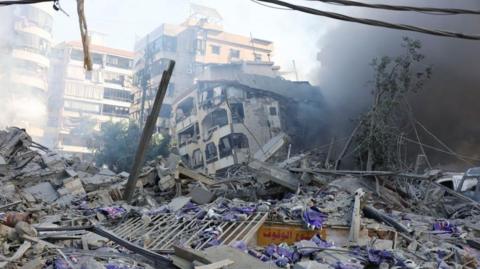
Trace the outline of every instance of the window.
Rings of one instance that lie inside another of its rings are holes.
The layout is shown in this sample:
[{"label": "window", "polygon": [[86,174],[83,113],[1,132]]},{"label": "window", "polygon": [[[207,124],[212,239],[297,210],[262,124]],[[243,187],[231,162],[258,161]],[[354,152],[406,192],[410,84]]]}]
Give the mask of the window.
[{"label": "window", "polygon": [[164,51],[172,52],[176,52],[177,48],[177,38],[173,36],[164,35],[157,38],[153,43],[152,41],[152,46],[153,52]]},{"label": "window", "polygon": [[83,98],[94,99],[101,99],[102,97],[101,89],[91,85],[78,83],[67,83],[65,87],[65,96],[71,96]]},{"label": "window", "polygon": [[104,81],[108,83],[118,84],[124,86],[125,80],[125,75],[122,75],[118,73],[108,72],[104,71],[106,72],[103,72],[104,76]]},{"label": "window", "polygon": [[83,51],[76,49],[72,49],[70,56],[71,59],[76,60],[83,61],[84,56]]},{"label": "window", "polygon": [[202,153],[200,149],[197,149],[193,151],[191,162],[191,165],[193,169],[196,169],[204,166],[203,162],[203,158]]},{"label": "window", "polygon": [[262,61],[262,55],[257,53],[254,53],[254,60],[255,62],[259,62]]},{"label": "window", "polygon": [[219,55],[220,53],[220,46],[215,45],[211,45],[211,53],[214,54]]},{"label": "window", "polygon": [[276,107],[269,107],[269,111],[271,116],[273,116],[277,115],[277,111]]},{"label": "window", "polygon": [[240,58],[240,50],[232,49],[230,49],[230,55],[229,53],[230,58]]},{"label": "window", "polygon": [[163,36],[163,49],[166,51],[172,52],[176,52],[177,46],[177,38],[172,36]]},{"label": "window", "polygon": [[218,155],[216,146],[214,142],[210,142],[210,143],[206,145],[205,153],[206,155],[206,162],[209,163],[213,162],[217,160],[218,160]]},{"label": "window", "polygon": [[73,111],[88,112],[95,113],[99,113],[100,111],[100,105],[98,104],[90,103],[86,102],[76,101],[65,100],[64,105],[65,110]]},{"label": "window", "polygon": [[127,58],[110,55],[107,55],[106,60],[106,65],[109,66],[116,67],[124,69],[130,69],[132,65],[132,60],[131,60]]},{"label": "window", "polygon": [[96,53],[92,53],[92,60],[94,64],[104,65],[103,64],[103,55]]},{"label": "window", "polygon": [[131,91],[123,90],[108,88],[104,88],[104,92],[103,97],[105,99],[121,101],[126,102],[132,102],[133,100],[133,95],[129,92]]},{"label": "window", "polygon": [[224,126],[228,124],[228,118],[227,113],[225,109],[217,109],[205,116],[205,117],[202,121],[202,128],[204,132],[204,137],[210,136],[211,131],[212,133],[216,126],[220,127]]},{"label": "window", "polygon": [[178,134],[178,142],[180,146],[181,146],[192,143],[192,142],[196,140],[195,127],[193,124],[192,126],[191,126]]},{"label": "window", "polygon": [[243,104],[241,103],[231,103],[230,106],[232,117],[232,122],[235,123],[239,123],[243,122],[245,115],[244,116],[244,111]]},{"label": "window", "polygon": [[236,149],[248,148],[249,147],[248,143],[248,139],[245,134],[239,133],[233,133],[228,135],[221,138],[219,142],[219,148],[220,158],[223,158],[229,156],[233,154],[233,150]]},{"label": "window", "polygon": [[206,48],[206,44],[205,40],[201,39],[197,39],[196,44],[196,54],[199,55],[205,55]]},{"label": "window", "polygon": [[106,115],[116,116],[123,117],[128,117],[129,113],[129,108],[125,107],[116,106],[104,104],[103,106],[102,113]]}]

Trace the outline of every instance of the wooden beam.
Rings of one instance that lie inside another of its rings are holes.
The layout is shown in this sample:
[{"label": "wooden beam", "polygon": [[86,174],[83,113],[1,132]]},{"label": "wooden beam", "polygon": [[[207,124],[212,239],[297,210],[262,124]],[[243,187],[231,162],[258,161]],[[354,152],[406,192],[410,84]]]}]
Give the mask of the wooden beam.
[{"label": "wooden beam", "polygon": [[129,178],[125,188],[124,197],[125,201],[130,202],[133,196],[141,167],[142,167],[145,156],[145,154],[150,143],[151,137],[155,129],[156,124],[158,117],[168,86],[171,77],[175,66],[175,61],[170,60],[168,69],[163,72],[161,81],[159,85],[158,89],[151,112],[148,117],[144,128],[142,132],[142,135],[138,145],[133,165],[129,175]]}]

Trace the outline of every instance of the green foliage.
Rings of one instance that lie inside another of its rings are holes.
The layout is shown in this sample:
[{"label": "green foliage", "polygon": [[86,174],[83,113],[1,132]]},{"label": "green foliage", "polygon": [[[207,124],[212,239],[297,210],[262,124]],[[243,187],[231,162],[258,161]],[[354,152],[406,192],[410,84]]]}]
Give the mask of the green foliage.
[{"label": "green foliage", "polygon": [[405,119],[407,115],[405,104],[406,99],[410,93],[415,93],[422,89],[427,80],[431,77],[431,67],[422,63],[425,56],[418,51],[422,48],[420,41],[411,39],[405,37],[401,46],[404,50],[404,54],[393,58],[388,56],[373,59],[371,65],[375,73],[372,92],[373,98],[373,103],[371,111],[361,117],[362,124],[357,134],[356,139],[358,146],[358,159],[361,164],[366,164],[370,150],[370,156],[376,169],[397,169],[400,165],[398,155],[398,137],[402,132],[401,124]]},{"label": "green foliage", "polygon": [[[113,171],[118,172],[130,170],[133,163],[135,153],[142,131],[138,125],[132,121],[128,122],[123,121],[119,122],[109,122],[102,124],[100,132],[94,135],[94,138],[90,146],[95,152],[95,161],[98,166],[106,165]],[[168,155],[169,150],[168,146],[171,139],[167,136],[165,137],[161,134],[153,134],[150,145],[145,158],[147,161],[155,158],[160,155],[164,156]]]}]

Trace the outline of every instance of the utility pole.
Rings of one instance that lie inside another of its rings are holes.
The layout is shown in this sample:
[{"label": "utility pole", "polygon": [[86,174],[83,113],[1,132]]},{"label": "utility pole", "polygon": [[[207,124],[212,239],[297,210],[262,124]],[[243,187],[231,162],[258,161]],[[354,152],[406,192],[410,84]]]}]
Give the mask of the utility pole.
[{"label": "utility pole", "polygon": [[168,69],[163,72],[160,84],[159,85],[152,108],[148,116],[144,127],[142,133],[142,135],[137,148],[134,161],[129,177],[128,181],[126,185],[123,198],[128,202],[130,202],[133,196],[138,178],[138,175],[143,164],[144,159],[147,148],[149,146],[152,135],[155,128],[158,117],[169,83],[171,77],[175,66],[175,61],[171,60],[169,64]]}]

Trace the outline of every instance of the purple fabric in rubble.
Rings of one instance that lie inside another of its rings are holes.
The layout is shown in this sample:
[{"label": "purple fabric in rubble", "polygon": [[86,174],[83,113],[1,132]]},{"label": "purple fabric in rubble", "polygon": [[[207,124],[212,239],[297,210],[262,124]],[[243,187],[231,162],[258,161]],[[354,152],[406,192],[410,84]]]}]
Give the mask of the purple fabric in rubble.
[{"label": "purple fabric in rubble", "polygon": [[67,262],[62,258],[57,258],[54,263],[54,268],[57,269],[71,269]]},{"label": "purple fabric in rubble", "polygon": [[256,210],[256,208],[254,207],[235,207],[231,209],[234,211],[235,211],[245,214],[249,215],[253,214]]},{"label": "purple fabric in rubble", "polygon": [[232,247],[236,248],[245,252],[248,250],[247,246],[245,242],[240,240],[241,241],[236,241],[231,244]]},{"label": "purple fabric in rubble", "polygon": [[195,213],[200,211],[202,209],[197,205],[193,203],[190,202],[188,203],[181,209],[181,213],[186,214],[184,213],[194,212],[195,212]]},{"label": "purple fabric in rubble", "polygon": [[275,264],[280,267],[286,267],[289,263],[289,259],[286,257],[279,257],[279,258],[275,260]]},{"label": "purple fabric in rubble", "polygon": [[126,211],[124,208],[120,207],[102,207],[104,208],[99,208],[99,211],[108,216],[109,218],[114,219],[122,217],[126,212]]},{"label": "purple fabric in rubble", "polygon": [[389,251],[383,250],[368,249],[368,259],[372,264],[379,265],[383,262],[388,262],[390,263],[395,261],[395,259],[393,253]]},{"label": "purple fabric in rubble", "polygon": [[334,267],[336,268],[334,269],[359,269],[364,267],[356,264],[348,263],[337,262]]},{"label": "purple fabric in rubble", "polygon": [[322,239],[319,235],[315,235],[311,240],[312,241],[319,247],[324,248],[328,248],[333,247],[333,244]]},{"label": "purple fabric in rubble", "polygon": [[457,234],[455,233],[460,233],[460,231],[458,227],[452,224],[448,221],[444,220],[439,220],[441,221],[436,221],[433,225],[433,230],[436,231],[442,231],[446,233],[452,233]]},{"label": "purple fabric in rubble", "polygon": [[325,220],[326,220],[327,216],[326,214],[319,211],[317,207],[311,207],[304,211],[303,215],[303,219],[307,225],[307,226],[311,227],[315,229],[318,229],[322,227]]}]

